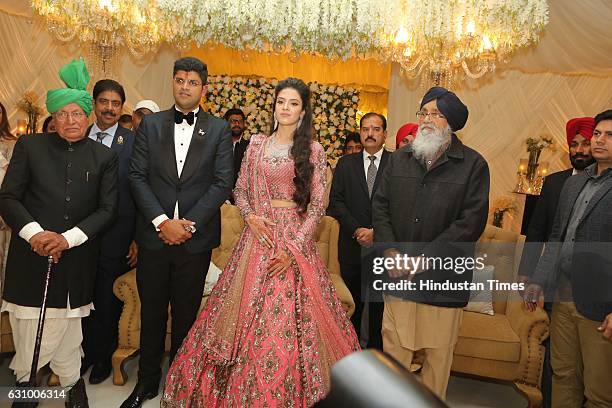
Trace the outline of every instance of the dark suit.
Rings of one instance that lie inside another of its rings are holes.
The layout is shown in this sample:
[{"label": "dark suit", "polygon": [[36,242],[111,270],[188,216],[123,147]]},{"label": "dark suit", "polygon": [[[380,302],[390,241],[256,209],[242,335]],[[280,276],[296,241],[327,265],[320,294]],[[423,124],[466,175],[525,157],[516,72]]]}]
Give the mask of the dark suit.
[{"label": "dark suit", "polygon": [[[567,179],[558,197],[558,207],[548,241],[531,280],[544,288],[545,298],[548,302],[554,301],[560,283],[559,301],[554,303],[552,308],[550,346],[552,367],[555,373],[552,377],[552,406],[557,405],[561,399],[569,406],[583,406],[583,397],[590,398],[595,394],[602,396],[607,395],[610,401],[608,385],[604,379],[610,370],[604,361],[610,361],[611,353],[601,353],[602,349],[609,350],[610,345],[598,335],[595,328],[612,310],[612,212],[612,177],[608,176],[589,201],[575,231],[570,271],[562,272],[560,266],[562,243],[565,239],[568,227],[572,219],[572,212],[581,193],[589,179],[589,168],[583,172]],[[585,370],[576,367],[575,358],[580,358]],[[584,393],[566,391],[581,389],[588,383]],[[596,368],[606,365],[605,372]],[[567,291],[571,286],[571,296]]]},{"label": "dark suit", "polygon": [[85,361],[94,363],[110,362],[112,354],[117,347],[118,325],[121,309],[121,303],[113,293],[113,284],[116,278],[129,270],[126,257],[131,243],[134,237],[135,221],[135,208],[130,189],[128,177],[131,156],[134,140],[134,133],[118,125],[110,149],[118,154],[118,191],[119,195],[118,204],[118,218],[112,225],[101,237],[101,244],[94,293],[94,303],[95,309],[88,318],[83,320],[83,347],[85,354]]},{"label": "dark suit", "polygon": [[[612,296],[610,290],[612,283],[612,177],[608,177],[589,202],[576,230],[572,262],[569,273],[572,291],[573,300],[579,313],[591,320],[602,321],[608,313],[612,313]],[[585,186],[589,178],[586,170],[580,174],[570,177],[566,182],[560,194],[558,209],[549,239],[550,244],[546,246],[531,281],[550,290],[546,295],[548,301],[554,300],[552,291],[559,281],[560,275],[560,259],[561,243],[565,240],[565,236],[573,208],[580,193]]]},{"label": "dark suit", "polygon": [[519,274],[525,276],[531,276],[536,267],[542,251],[544,242],[548,241],[552,228],[562,188],[568,178],[572,175],[573,168],[550,174],[546,177],[533,214],[530,221],[526,237],[526,244],[522,256],[519,270]]},{"label": "dark suit", "polygon": [[249,144],[249,140],[247,140],[241,137],[234,147],[233,154],[234,174],[234,178],[233,187],[235,187],[237,181],[241,166],[244,155],[247,149]]},{"label": "dark suit", "polygon": [[[161,374],[160,365],[164,348],[168,303],[172,312],[172,334],[170,356],[172,360],[196,317],[201,300],[212,249],[220,244],[221,217],[219,208],[230,194],[233,178],[231,133],[227,123],[200,110],[194,128],[189,148],[180,177],[177,170],[174,139],[174,108],[144,117],[135,139],[129,175],[133,196],[139,210],[136,229],[136,239],[139,246],[139,264],[137,274],[138,289],[141,301],[141,321],[139,381],[150,384],[159,382]],[[152,223],[155,218],[163,214],[173,219],[175,206],[178,201],[179,218],[184,218],[195,222],[196,233],[185,244],[173,246],[164,245]]]},{"label": "dark suit", "polygon": [[13,231],[7,262],[4,296],[6,301],[22,306],[41,307],[44,285],[44,273],[47,268],[47,259],[34,253],[27,242],[17,234],[29,222],[38,222],[43,229],[61,233],[78,226],[88,238],[87,242],[63,252],[60,262],[54,266],[49,288],[47,306],[53,308],[66,308],[69,294],[71,308],[77,308],[92,303],[100,240],[99,236],[115,219],[117,208],[117,153],[87,138],[74,143],[67,142],[56,133],[20,137],[17,142],[0,191],[0,211],[3,218]]},{"label": "dark suit", "polygon": [[[245,139],[241,137],[234,147],[233,154],[234,178],[233,182],[232,189],[235,188],[236,182],[237,182],[241,166],[244,155],[248,147],[250,141]],[[233,193],[233,191],[229,199],[232,204],[235,204]]]},{"label": "dark suit", "polygon": [[[361,323],[364,306],[364,300],[362,296],[362,278],[366,278],[361,269],[361,246],[353,236],[356,229],[360,227],[372,228],[371,199],[368,193],[363,152],[344,156],[339,160],[334,172],[328,209],[328,214],[337,219],[340,224],[340,230],[338,248],[338,255],[342,275],[355,301],[356,309],[351,319],[359,336]],[[369,347],[382,348],[381,330],[383,306],[378,298],[378,302],[370,303],[369,314]],[[384,150],[378,166],[372,196],[376,192],[382,175],[390,155],[388,151]]]},{"label": "dark suit", "polygon": [[[529,277],[533,274],[541,255],[544,245],[548,241],[552,229],[561,191],[566,181],[573,174],[573,168],[550,174],[546,177],[544,182],[528,227],[526,238],[526,243],[523,250],[518,274]],[[545,354],[541,382],[541,386],[543,398],[543,408],[549,408],[551,404],[552,376],[552,369],[550,365],[550,340],[548,337],[543,344],[545,348]],[[544,308],[549,312],[550,310],[550,304],[546,303]]]}]

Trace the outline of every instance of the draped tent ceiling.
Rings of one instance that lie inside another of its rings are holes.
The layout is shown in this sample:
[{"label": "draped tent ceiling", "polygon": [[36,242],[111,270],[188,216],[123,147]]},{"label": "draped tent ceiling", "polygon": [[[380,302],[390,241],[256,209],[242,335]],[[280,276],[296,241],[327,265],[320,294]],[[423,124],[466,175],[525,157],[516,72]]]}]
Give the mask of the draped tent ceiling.
[{"label": "draped tent ceiling", "polygon": [[[519,231],[524,196],[511,193],[516,184],[519,159],[528,157],[525,141],[528,137],[552,136],[557,150],[544,150],[540,161],[549,161],[549,171],[553,172],[570,167],[565,132],[565,124],[569,118],[594,115],[606,109],[612,109],[612,41],[609,34],[609,24],[612,19],[612,3],[608,0],[550,0],[550,21],[538,45],[520,52],[506,65],[484,80],[468,83],[456,92],[469,108],[470,114],[466,127],[458,133],[460,138],[469,146],[477,150],[487,159],[491,173],[491,203],[499,196],[507,195],[519,203],[520,212],[513,217],[511,226],[513,230]],[[394,66],[389,87],[389,136],[393,135],[403,123],[415,121],[415,113],[426,87],[405,81]]]},{"label": "draped tent ceiling", "polygon": [[[612,19],[612,3],[608,0],[550,0],[550,21],[539,44],[521,51],[505,66],[500,66],[497,72],[483,80],[467,83],[457,92],[470,109],[470,119],[460,134],[465,143],[484,154],[491,169],[491,200],[506,193],[520,201],[523,197],[508,193],[515,187],[518,158],[527,157],[524,141],[527,137],[549,135],[555,139],[556,151],[544,151],[541,160],[549,161],[551,172],[568,167],[565,138],[565,123],[570,117],[591,116],[612,106],[612,41],[609,34],[609,24]],[[360,64],[353,62],[331,64],[304,56],[294,65],[284,60],[266,60],[266,58],[286,58],[261,55],[239,60],[239,53],[215,47],[193,50],[189,54],[202,56],[210,65],[211,74],[251,75],[282,77],[301,74],[305,79],[361,86],[366,98],[371,98],[368,107],[381,106],[388,90],[389,147],[397,129],[405,122],[413,121],[420,98],[429,85],[406,81],[395,67],[371,62]],[[36,20],[32,22],[29,2],[24,0],[0,0],[0,99],[8,110],[12,123],[24,116],[16,110],[15,104],[28,89],[42,96],[49,88],[61,86],[57,75],[59,67],[69,59],[82,53],[77,44],[69,46],[53,41]],[[127,92],[126,112],[130,110],[139,99],[155,99],[162,107],[172,104],[171,83],[165,80],[178,53],[168,48],[162,48],[157,55],[145,61],[136,61],[126,55],[122,61],[119,77]]]}]

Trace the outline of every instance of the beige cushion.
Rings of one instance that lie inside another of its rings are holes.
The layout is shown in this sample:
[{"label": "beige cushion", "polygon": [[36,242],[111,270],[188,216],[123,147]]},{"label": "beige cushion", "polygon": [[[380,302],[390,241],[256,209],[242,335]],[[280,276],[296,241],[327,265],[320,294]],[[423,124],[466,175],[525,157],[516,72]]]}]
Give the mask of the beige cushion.
[{"label": "beige cushion", "polygon": [[[494,266],[495,270],[495,279],[505,282],[514,282],[514,262],[517,243],[520,239],[520,235],[514,232],[501,229],[491,225],[487,225],[482,235],[476,245],[476,256],[482,256],[485,252],[487,256],[485,264]],[[506,311],[506,300],[509,292],[495,291],[493,301],[494,313],[503,315]]]},{"label": "beige cushion", "polygon": [[212,251],[212,262],[221,270],[226,266],[232,253],[233,249],[237,242],[244,226],[238,207],[232,205],[224,204],[221,208],[222,225],[221,234],[221,242],[219,246]]},{"label": "beige cushion", "polygon": [[475,268],[473,272],[473,277],[472,282],[484,285],[484,290],[472,290],[470,293],[470,300],[463,310],[490,315],[494,315],[492,300],[492,291],[488,281],[494,279],[494,266],[490,265],[486,265],[484,268],[480,269]]},{"label": "beige cushion", "polygon": [[493,316],[472,312],[464,311],[462,324],[459,333],[459,338],[455,349],[454,354],[458,355],[502,361],[515,362],[519,361],[521,346],[519,337],[514,332],[506,315],[502,314],[497,314]]},{"label": "beige cushion", "polygon": [[0,352],[4,353],[14,351],[14,346],[12,336],[12,330],[10,324],[8,312],[2,312],[0,319]]}]

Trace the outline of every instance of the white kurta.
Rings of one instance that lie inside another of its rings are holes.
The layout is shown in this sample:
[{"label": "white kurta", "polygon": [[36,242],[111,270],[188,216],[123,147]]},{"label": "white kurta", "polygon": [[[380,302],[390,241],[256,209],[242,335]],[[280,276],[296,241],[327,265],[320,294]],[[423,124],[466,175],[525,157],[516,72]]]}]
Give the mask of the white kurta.
[{"label": "white kurta", "polygon": [[[52,370],[59,376],[61,385],[65,387],[72,386],[80,377],[81,358],[83,354],[81,347],[82,337],[81,318],[88,316],[93,308],[93,303],[73,309],[70,306],[70,298],[68,293],[66,308],[47,308],[38,365],[38,369],[49,363]],[[16,353],[9,367],[14,371],[18,382],[29,380],[36,337],[40,307],[32,307],[19,305],[2,300],[1,312],[8,311]],[[80,229],[76,227],[62,234],[66,239],[70,248],[80,245],[89,239]],[[32,222],[23,227],[19,233],[20,237],[29,242],[32,236],[43,230],[37,222]],[[50,279],[54,279],[52,270]],[[40,271],[43,278],[45,271]]]}]

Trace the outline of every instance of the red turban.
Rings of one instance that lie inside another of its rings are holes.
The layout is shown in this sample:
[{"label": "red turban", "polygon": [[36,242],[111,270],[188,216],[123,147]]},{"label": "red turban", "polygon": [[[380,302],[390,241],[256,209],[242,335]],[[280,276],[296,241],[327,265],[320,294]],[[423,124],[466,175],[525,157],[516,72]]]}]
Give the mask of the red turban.
[{"label": "red turban", "polygon": [[575,136],[578,134],[589,140],[592,138],[595,125],[594,118],[590,117],[585,117],[581,118],[574,118],[568,121],[566,125],[566,133],[568,146],[571,144]]},{"label": "red turban", "polygon": [[409,135],[416,135],[418,128],[418,124],[412,123],[407,123],[402,126],[398,131],[396,135],[396,146],[399,146],[400,142],[406,137]]}]

